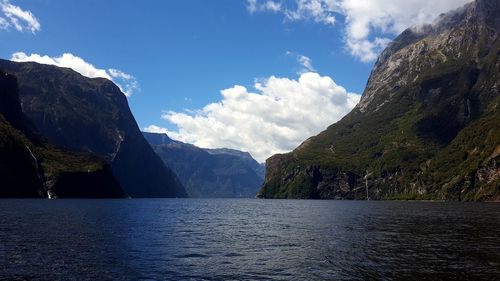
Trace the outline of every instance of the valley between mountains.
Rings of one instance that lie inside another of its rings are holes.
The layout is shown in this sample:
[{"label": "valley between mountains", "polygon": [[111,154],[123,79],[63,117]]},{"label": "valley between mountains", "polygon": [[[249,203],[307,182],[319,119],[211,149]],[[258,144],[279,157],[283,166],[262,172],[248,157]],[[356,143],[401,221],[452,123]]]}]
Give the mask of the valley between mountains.
[{"label": "valley between mountains", "polygon": [[405,30],[385,49],[374,66],[359,104],[340,121],[330,126],[317,136],[312,136],[291,152],[270,157],[264,165],[255,161],[249,153],[225,148],[207,149],[174,140],[167,135],[141,132],[129,107],[127,99],[118,86],[105,78],[87,78],[70,69],[30,62],[0,61],[0,197],[49,198],[160,198],[172,197],[227,198],[334,199],[384,200],[397,199],[411,200],[500,201],[500,1],[477,0],[458,10],[441,15],[436,23]]}]

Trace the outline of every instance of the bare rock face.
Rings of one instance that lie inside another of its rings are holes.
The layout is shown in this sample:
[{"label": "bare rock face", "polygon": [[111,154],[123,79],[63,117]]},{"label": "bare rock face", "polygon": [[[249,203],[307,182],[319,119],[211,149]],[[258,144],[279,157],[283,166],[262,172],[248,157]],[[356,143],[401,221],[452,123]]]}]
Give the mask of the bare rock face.
[{"label": "bare rock face", "polygon": [[[500,143],[500,97],[499,93],[500,79],[500,1],[479,0],[441,16],[435,23],[406,30],[392,42],[380,56],[373,69],[360,102],[347,116],[318,135],[309,139],[291,153],[272,156],[266,163],[266,178],[258,196],[266,198],[301,198],[305,194],[311,194],[310,198],[363,199],[393,199],[500,200],[500,183],[497,156],[492,156]],[[308,173],[312,166],[316,173]]]},{"label": "bare rock face", "polygon": [[[410,86],[428,73],[425,72],[448,62],[476,62],[488,52],[497,38],[500,22],[499,17],[493,13],[499,12],[498,1],[477,1],[443,15],[433,24],[412,28],[405,31],[381,54],[373,69],[366,88],[361,100],[357,107],[362,112],[379,108],[386,102],[390,101],[396,91],[400,88]],[[373,109],[368,106],[377,98]],[[438,92],[439,88],[434,90]]]},{"label": "bare rock face", "polygon": [[128,106],[127,99],[117,86],[109,80],[101,78],[87,78],[70,69],[34,63],[22,63],[0,60],[0,68],[5,70],[17,76],[19,84],[19,94],[23,111],[32,121],[40,133],[52,142],[69,150],[74,151],[94,153],[110,164],[114,175],[126,193],[132,197],[186,197],[186,191],[176,176],[158,157],[142,135]]}]

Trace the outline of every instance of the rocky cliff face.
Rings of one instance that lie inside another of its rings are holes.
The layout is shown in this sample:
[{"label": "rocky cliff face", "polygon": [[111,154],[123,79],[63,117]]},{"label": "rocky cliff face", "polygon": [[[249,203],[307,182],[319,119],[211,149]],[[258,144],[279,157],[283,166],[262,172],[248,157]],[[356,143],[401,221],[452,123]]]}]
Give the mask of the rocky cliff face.
[{"label": "rocky cliff face", "polygon": [[374,67],[361,101],[352,112],[320,134],[306,141],[291,153],[272,156],[266,163],[266,179],[258,195],[265,198],[296,198],[385,199],[396,198],[405,199],[500,200],[500,115],[499,110],[500,56],[500,1],[479,0],[440,17],[434,24],[406,30],[382,53]]},{"label": "rocky cliff face", "polygon": [[18,94],[18,87],[16,77],[0,71],[0,197],[79,198],[119,198],[125,196],[121,188],[113,175],[109,166],[102,160],[90,154],[69,152],[51,145],[37,134],[34,127],[22,112]]},{"label": "rocky cliff face", "polygon": [[172,168],[179,178],[185,187],[190,197],[205,198],[254,198],[263,180],[263,175],[259,175],[255,170],[260,168],[260,165],[247,153],[239,151],[226,149],[219,149],[213,150],[200,148],[193,145],[172,140],[165,134],[144,133],[144,135],[153,147],[156,152],[168,166]]},{"label": "rocky cliff face", "polygon": [[22,110],[31,119],[38,130],[52,142],[69,150],[94,153],[110,163],[114,174],[127,194],[132,197],[181,197],[186,196],[185,190],[173,172],[165,166],[143,137],[128,106],[126,98],[116,85],[110,81],[102,78],[92,79],[84,77],[70,69],[34,63],[17,63],[0,59],[0,68],[4,69],[18,77]]}]

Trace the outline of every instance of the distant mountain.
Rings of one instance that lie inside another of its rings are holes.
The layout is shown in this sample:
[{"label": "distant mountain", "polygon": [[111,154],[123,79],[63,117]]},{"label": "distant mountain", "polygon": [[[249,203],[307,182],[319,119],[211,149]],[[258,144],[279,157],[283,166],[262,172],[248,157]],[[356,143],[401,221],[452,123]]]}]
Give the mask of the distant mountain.
[{"label": "distant mountain", "polygon": [[248,152],[245,152],[237,150],[225,148],[214,149],[210,149],[202,148],[210,154],[215,155],[228,155],[233,156],[240,159],[241,160],[249,167],[262,179],[264,179],[265,173],[265,165],[263,164],[258,163]]},{"label": "distant mountain", "polygon": [[104,78],[87,78],[70,69],[30,62],[22,63],[0,60],[0,68],[18,77],[22,110],[33,122],[40,133],[56,144],[72,151],[91,152],[110,162],[113,173],[126,193],[132,197],[186,197],[185,189],[172,171],[164,165],[162,161],[154,152],[142,135],[130,110],[125,96],[115,84]]},{"label": "distant mountain", "polygon": [[382,53],[374,67],[361,100],[351,113],[316,136],[310,138],[290,153],[273,156],[266,161],[266,179],[259,192],[260,197],[269,198],[392,199],[500,200],[500,1],[478,0],[460,9],[441,16],[435,24],[405,31]]},{"label": "distant mountain", "polygon": [[51,144],[38,135],[34,127],[22,112],[18,92],[17,77],[0,71],[0,197],[79,198],[119,198],[125,196],[119,184],[114,177],[108,164],[94,155],[87,153],[75,153],[66,151]]},{"label": "distant mountain", "polygon": [[180,144],[184,144],[184,143],[171,139],[167,134],[153,133],[142,132],[143,135],[150,145],[154,146],[161,145]]},{"label": "distant mountain", "polygon": [[166,134],[143,133],[156,152],[168,166],[174,170],[185,187],[190,197],[213,198],[230,198],[255,197],[259,187],[263,180],[263,167],[254,160],[248,153],[235,150],[225,149],[205,149],[170,139]]}]

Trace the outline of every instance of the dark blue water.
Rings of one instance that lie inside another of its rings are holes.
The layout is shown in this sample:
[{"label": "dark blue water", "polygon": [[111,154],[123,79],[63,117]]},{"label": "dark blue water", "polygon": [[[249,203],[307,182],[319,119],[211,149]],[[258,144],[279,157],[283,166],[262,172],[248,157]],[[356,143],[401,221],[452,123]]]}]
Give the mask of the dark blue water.
[{"label": "dark blue water", "polygon": [[39,280],[500,280],[500,204],[407,202],[234,200],[229,199],[213,200],[176,199],[147,200],[0,200],[0,279]]}]

